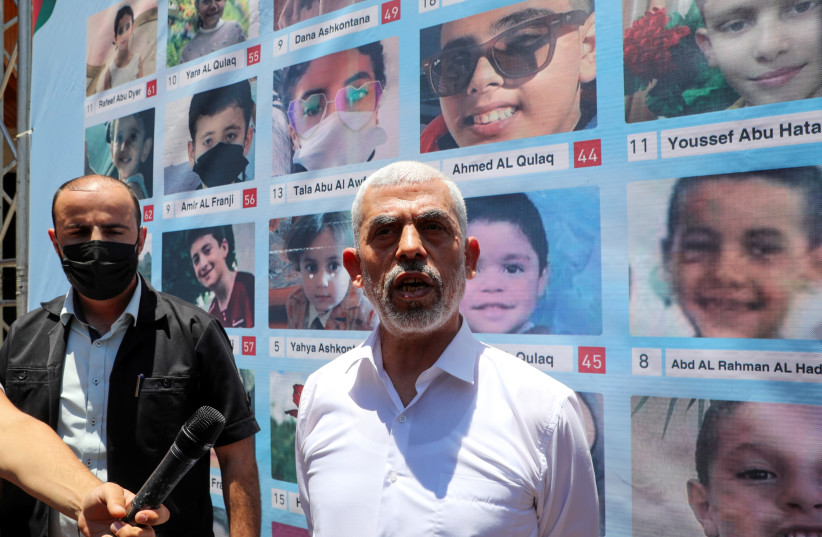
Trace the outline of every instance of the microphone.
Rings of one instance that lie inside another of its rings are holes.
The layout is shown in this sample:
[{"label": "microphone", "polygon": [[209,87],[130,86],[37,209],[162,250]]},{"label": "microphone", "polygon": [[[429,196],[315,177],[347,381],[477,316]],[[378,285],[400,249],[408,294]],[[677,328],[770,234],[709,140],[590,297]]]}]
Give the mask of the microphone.
[{"label": "microphone", "polygon": [[134,518],[139,510],[155,508],[161,505],[182,478],[198,460],[209,451],[220,434],[225,424],[225,419],[220,412],[210,406],[201,406],[182,427],[165,456],[141,488],[133,500],[127,515],[122,521],[130,524],[134,524]]}]

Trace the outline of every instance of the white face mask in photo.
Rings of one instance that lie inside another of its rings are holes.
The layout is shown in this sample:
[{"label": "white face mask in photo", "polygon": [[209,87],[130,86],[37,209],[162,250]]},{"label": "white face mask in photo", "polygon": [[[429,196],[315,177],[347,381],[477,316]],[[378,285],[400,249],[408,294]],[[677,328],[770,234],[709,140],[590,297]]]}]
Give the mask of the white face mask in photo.
[{"label": "white face mask in photo", "polygon": [[[308,170],[312,170],[363,162],[369,160],[377,146],[387,142],[387,134],[376,122],[376,114],[372,112],[336,112],[327,116],[300,139],[300,146],[294,153],[293,162]],[[345,114],[345,124],[341,119],[340,114]]]}]

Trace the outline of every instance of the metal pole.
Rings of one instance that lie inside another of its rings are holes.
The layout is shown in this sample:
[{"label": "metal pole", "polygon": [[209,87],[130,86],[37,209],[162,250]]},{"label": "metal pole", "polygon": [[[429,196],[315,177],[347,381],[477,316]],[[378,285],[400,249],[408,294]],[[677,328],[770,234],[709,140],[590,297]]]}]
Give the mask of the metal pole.
[{"label": "metal pole", "polygon": [[32,8],[31,1],[18,2],[18,68],[17,72],[18,104],[17,172],[16,176],[17,190],[16,244],[17,272],[16,281],[17,317],[24,315],[28,309],[29,269],[29,217],[30,153],[30,105],[31,101],[30,88],[31,74]]}]

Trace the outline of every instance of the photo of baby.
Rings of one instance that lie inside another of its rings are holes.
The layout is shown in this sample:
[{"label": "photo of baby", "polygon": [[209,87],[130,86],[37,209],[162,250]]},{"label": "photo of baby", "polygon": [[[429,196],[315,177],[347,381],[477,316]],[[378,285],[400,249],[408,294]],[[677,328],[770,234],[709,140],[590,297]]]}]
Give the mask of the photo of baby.
[{"label": "photo of baby", "polygon": [[592,128],[596,126],[596,38],[593,0],[528,0],[421,30],[421,153]]},{"label": "photo of baby", "polygon": [[269,328],[324,330],[371,330],[377,323],[377,315],[359,289],[352,286],[349,276],[342,263],[342,252],[347,247],[353,246],[353,234],[349,211],[324,213],[272,220],[269,226],[270,241],[269,260]]},{"label": "photo of baby", "polygon": [[110,89],[154,73],[156,68],[157,24],[157,0],[131,0],[127,2],[121,2],[90,17],[87,24],[86,69],[86,96]]},{"label": "photo of baby", "polygon": [[478,239],[481,252],[475,278],[468,281],[459,310],[474,333],[545,334],[599,334],[601,330],[601,274],[599,218],[599,202],[597,190],[589,187],[525,193],[516,193],[465,199],[469,218],[467,234]]},{"label": "photo of baby", "polygon": [[[398,110],[397,93],[398,39],[392,38],[333,53],[274,72],[275,88],[275,117],[273,123],[275,141],[285,138],[284,127],[291,142],[290,163],[273,163],[274,172],[288,168],[293,173],[375,161],[396,156],[398,149]],[[275,148],[274,155],[283,154]]]},{"label": "photo of baby", "polygon": [[682,3],[662,0],[623,0],[625,22],[624,41],[626,121],[633,122],[813,98],[822,96],[822,5],[815,1],[799,0],[695,0]]},{"label": "photo of baby", "polygon": [[117,178],[124,182],[140,201],[153,196],[153,148],[155,116],[155,109],[149,109],[86,128],[85,134],[86,156],[85,174],[98,174]]},{"label": "photo of baby", "polygon": [[217,51],[259,36],[259,0],[169,0],[168,23],[167,66],[171,67],[197,59]]},{"label": "photo of baby", "polygon": [[163,259],[162,282],[164,291],[194,303],[219,319],[225,328],[254,328],[254,223],[218,226],[163,233]]},{"label": "photo of baby", "polygon": [[254,144],[256,105],[255,101],[256,79],[252,78],[209,90],[169,103],[166,112],[166,139],[164,151],[164,193],[169,194],[250,181],[254,178]]},{"label": "photo of baby", "polygon": [[274,0],[275,20],[274,30],[281,30],[291,25],[353,5],[363,0]]},{"label": "photo of baby", "polygon": [[814,339],[822,333],[822,314],[820,280],[822,273],[822,171],[817,167],[800,167],[681,178],[674,181],[654,181],[628,184],[631,335],[638,336]]},{"label": "photo of baby", "polygon": [[[822,530],[819,477],[822,468],[822,407],[813,405],[742,401],[686,399],[641,396],[632,398],[631,434],[633,509],[633,536],[640,537],[674,535],[682,537],[767,537],[782,535],[819,535]],[[785,432],[791,430],[790,441],[786,441]]]}]

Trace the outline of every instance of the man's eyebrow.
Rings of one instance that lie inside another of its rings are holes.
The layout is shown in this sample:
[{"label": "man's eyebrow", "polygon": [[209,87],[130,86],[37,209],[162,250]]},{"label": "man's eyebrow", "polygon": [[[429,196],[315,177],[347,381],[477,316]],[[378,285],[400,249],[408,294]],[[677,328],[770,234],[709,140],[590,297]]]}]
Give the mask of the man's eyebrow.
[{"label": "man's eyebrow", "polygon": [[546,9],[526,8],[503,17],[493,23],[489,27],[489,31],[493,36],[520,23],[543,16],[553,14],[554,12]]},{"label": "man's eyebrow", "polygon": [[399,218],[389,215],[381,214],[377,215],[370,220],[368,224],[369,228],[373,228],[387,225],[391,225],[397,222]]},{"label": "man's eyebrow", "polygon": [[449,220],[450,222],[450,217],[449,213],[441,209],[430,209],[421,213],[415,217],[415,221],[428,220]]}]

